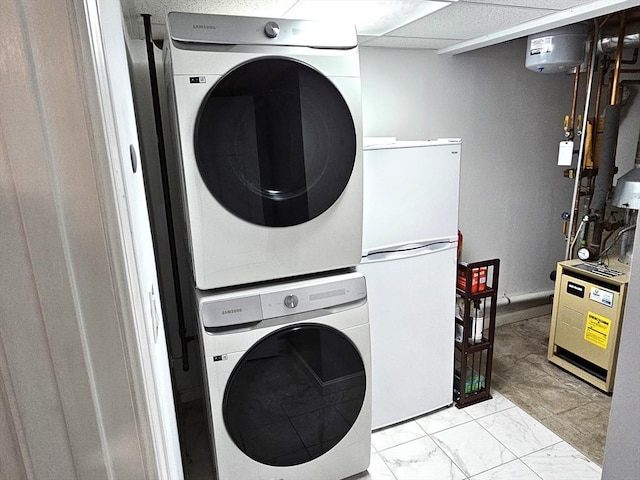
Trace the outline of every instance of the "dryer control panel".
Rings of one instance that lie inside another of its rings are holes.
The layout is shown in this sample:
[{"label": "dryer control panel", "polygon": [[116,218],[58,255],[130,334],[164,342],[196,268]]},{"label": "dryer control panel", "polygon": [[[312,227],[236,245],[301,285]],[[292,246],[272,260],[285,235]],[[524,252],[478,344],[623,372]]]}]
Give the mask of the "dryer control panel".
[{"label": "dryer control panel", "polygon": [[[351,23],[336,21],[326,22],[291,19],[270,19],[254,17],[175,12],[169,12],[168,17],[168,29],[172,40],[187,49],[190,44],[251,45],[268,45],[344,49],[350,49],[357,47],[357,38],[355,26]],[[331,34],[326,33],[330,27]]]}]

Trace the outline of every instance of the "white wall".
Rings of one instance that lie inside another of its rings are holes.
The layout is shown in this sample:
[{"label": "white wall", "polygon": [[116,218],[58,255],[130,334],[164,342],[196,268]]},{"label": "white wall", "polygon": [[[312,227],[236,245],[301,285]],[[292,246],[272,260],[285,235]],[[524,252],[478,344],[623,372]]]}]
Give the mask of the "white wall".
[{"label": "white wall", "polygon": [[526,41],[515,41],[456,56],[440,56],[434,51],[373,48],[360,48],[364,128],[364,136],[393,136],[404,140],[431,139],[439,137],[459,137],[463,138],[460,211],[459,224],[464,236],[463,259],[473,261],[497,257],[501,259],[500,293],[510,296],[553,290],[549,275],[564,255],[565,242],[561,229],[561,213],[570,209],[573,182],[563,177],[563,168],[556,165],[558,144],[563,138],[563,117],[570,112],[573,77],[565,75],[543,75],[531,72],[524,67]]},{"label": "white wall", "polygon": [[[152,267],[136,249],[144,246],[131,238],[134,233],[144,242],[146,206],[129,212],[123,183],[141,184],[140,176],[127,171],[129,144],[137,145],[135,131],[125,126],[132,115],[131,98],[120,75],[122,62],[114,67],[117,79],[105,78],[102,30],[112,35],[104,41],[111,54],[123,45],[119,10],[114,2],[100,1],[102,18],[98,18],[98,1],[55,0],[43,2],[0,1],[0,40],[3,46],[0,76],[0,257],[0,479],[50,479],[181,478],[181,469],[174,475],[160,457],[156,417],[142,364],[151,303],[145,289],[153,283]],[[110,104],[109,88],[121,89],[118,105]],[[121,143],[112,140],[115,134],[122,134]],[[144,290],[137,291],[136,274]],[[115,124],[114,114],[124,123]]]},{"label": "white wall", "polygon": [[[630,96],[622,110],[621,121],[618,136],[618,142],[616,150],[616,164],[618,171],[614,178],[614,183],[617,182],[617,178],[625,174],[633,167],[637,151],[638,141],[640,133],[640,86],[636,85],[629,85]],[[640,65],[640,61],[635,65],[626,67],[637,69]],[[623,77],[630,79],[639,77],[636,75]]]},{"label": "white wall", "polygon": [[[638,332],[640,332],[640,297],[638,293],[640,286],[640,263],[636,260],[632,267],[621,335],[614,390],[609,421],[602,478],[604,480],[613,480],[637,478],[640,467],[640,412],[638,408],[638,398],[640,398],[640,356],[638,352]],[[635,241],[636,246],[640,245],[640,230],[636,230]]]},{"label": "white wall", "polygon": [[[638,398],[640,398],[640,357],[637,343],[640,330],[640,297],[638,293],[640,286],[640,266],[638,250],[640,246],[640,231],[636,229],[634,244],[635,248],[635,261],[632,266],[620,342],[614,390],[609,421],[602,480],[614,480],[628,478],[635,478],[640,470],[640,412],[638,408]],[[640,88],[636,85],[631,87],[632,102],[623,111],[623,119],[620,126],[616,157],[616,164],[619,168],[619,176],[625,174],[633,165],[636,154],[640,125]],[[630,68],[638,68],[639,63]]]}]

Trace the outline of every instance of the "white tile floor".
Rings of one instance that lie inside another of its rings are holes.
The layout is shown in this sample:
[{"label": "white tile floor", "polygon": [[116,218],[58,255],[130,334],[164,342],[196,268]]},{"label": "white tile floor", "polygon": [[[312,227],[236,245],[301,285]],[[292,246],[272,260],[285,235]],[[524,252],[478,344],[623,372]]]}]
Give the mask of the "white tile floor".
[{"label": "white tile floor", "polygon": [[523,480],[600,480],[601,468],[497,392],[492,392],[493,399],[461,409],[450,407],[398,425],[374,432],[372,438],[371,465],[367,472],[350,478],[354,480]]}]

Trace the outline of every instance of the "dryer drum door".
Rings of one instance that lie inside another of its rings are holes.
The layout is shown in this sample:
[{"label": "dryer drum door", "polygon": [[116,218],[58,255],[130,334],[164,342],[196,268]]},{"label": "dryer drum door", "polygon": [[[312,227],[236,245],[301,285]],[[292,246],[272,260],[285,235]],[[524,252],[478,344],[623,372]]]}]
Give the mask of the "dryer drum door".
[{"label": "dryer drum door", "polygon": [[357,348],[342,332],[316,323],[285,327],[270,334],[254,345],[241,359],[235,367],[227,384],[223,401],[223,416],[226,429],[236,446],[255,461],[274,466],[291,466],[305,463],[326,453],[344,437],[356,421],[364,402],[366,385],[365,367]]},{"label": "dryer drum door", "polygon": [[236,216],[257,225],[273,227],[283,227],[297,225],[313,219],[331,207],[341,195],[351,177],[356,155],[356,132],[350,110],[341,94],[330,80],[311,67],[290,59],[267,57],[246,63],[229,72],[213,86],[200,108],[195,129],[195,152],[199,172],[209,191],[223,207]]}]

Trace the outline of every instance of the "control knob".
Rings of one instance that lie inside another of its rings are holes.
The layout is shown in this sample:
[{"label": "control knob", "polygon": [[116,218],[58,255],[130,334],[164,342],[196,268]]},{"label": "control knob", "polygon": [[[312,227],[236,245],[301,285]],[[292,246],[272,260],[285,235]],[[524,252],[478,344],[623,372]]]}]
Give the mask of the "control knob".
[{"label": "control knob", "polygon": [[292,309],[298,306],[299,300],[297,296],[292,294],[285,296],[284,303],[284,305],[288,308]]},{"label": "control knob", "polygon": [[277,37],[280,31],[280,28],[277,22],[270,21],[265,24],[264,31],[265,35],[269,38],[273,38]]}]

